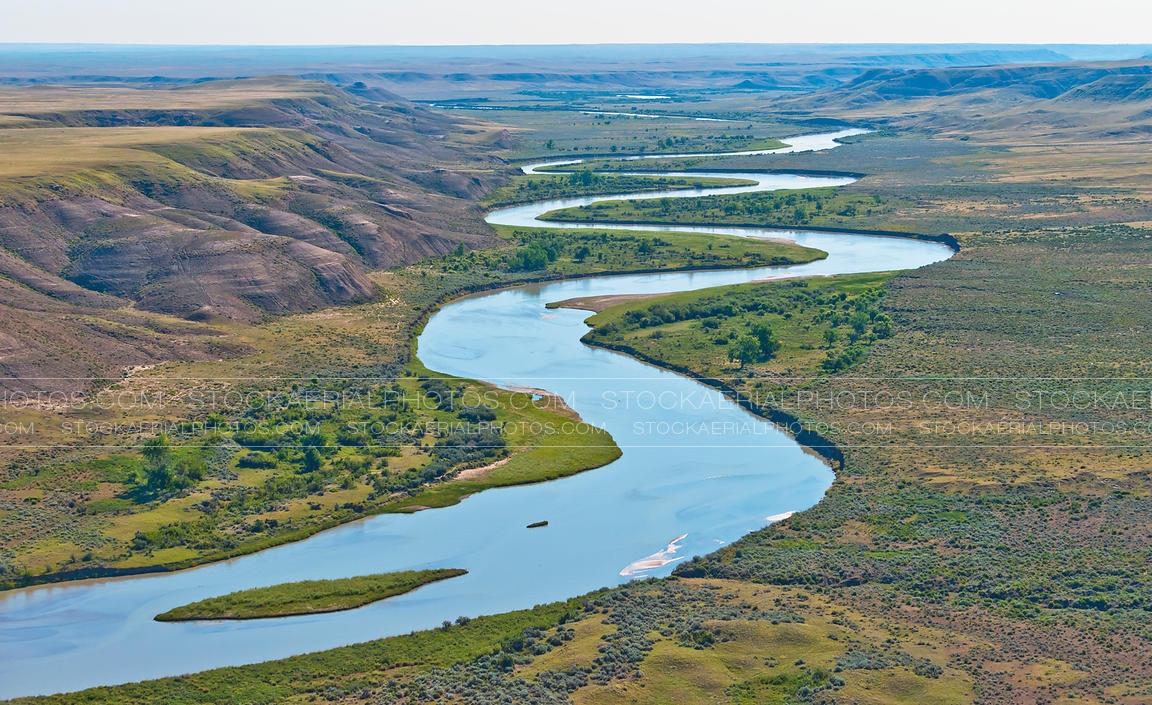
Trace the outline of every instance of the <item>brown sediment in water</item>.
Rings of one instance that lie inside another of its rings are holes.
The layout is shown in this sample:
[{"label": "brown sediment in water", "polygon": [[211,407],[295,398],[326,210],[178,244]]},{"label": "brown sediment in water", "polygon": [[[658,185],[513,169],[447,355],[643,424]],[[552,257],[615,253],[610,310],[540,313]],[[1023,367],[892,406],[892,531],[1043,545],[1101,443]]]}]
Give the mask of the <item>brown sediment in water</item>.
[{"label": "brown sediment in water", "polygon": [[683,534],[669,542],[665,549],[631,563],[620,571],[619,575],[626,577],[632,577],[654,568],[658,568],[683,559],[683,557],[675,555],[680,548],[679,543],[687,538],[687,534]]}]

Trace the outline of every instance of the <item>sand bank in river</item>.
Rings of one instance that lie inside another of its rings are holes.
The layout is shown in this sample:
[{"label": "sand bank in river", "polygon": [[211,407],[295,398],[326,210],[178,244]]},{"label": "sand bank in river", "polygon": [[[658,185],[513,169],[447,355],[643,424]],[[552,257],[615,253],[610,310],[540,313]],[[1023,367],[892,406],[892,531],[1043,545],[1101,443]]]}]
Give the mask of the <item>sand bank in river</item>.
[{"label": "sand bank in river", "polygon": [[670,541],[666,548],[651,555],[631,563],[619,572],[620,576],[633,576],[647,570],[662,567],[683,558],[674,555],[681,546],[677,545],[686,538],[688,534],[684,534]]},{"label": "sand bank in river", "polygon": [[662,296],[667,294],[619,294],[617,295],[607,295],[583,297],[577,297],[549,304],[549,308],[566,308],[592,311],[598,313],[611,306],[632,301]]}]

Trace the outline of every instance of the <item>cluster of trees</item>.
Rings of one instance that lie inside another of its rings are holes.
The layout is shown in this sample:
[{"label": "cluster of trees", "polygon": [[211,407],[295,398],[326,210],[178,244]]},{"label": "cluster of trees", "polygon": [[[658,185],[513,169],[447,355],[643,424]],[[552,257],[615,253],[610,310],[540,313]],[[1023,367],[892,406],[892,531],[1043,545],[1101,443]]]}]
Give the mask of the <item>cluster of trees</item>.
[{"label": "cluster of trees", "polygon": [[745,306],[733,300],[713,299],[696,301],[686,304],[673,304],[657,303],[642,309],[635,309],[625,312],[621,320],[628,328],[645,328],[658,326],[685,320],[692,320],[716,317],[728,318],[743,312],[760,310],[764,308],[755,303]]},{"label": "cluster of trees", "polygon": [[452,388],[440,378],[420,377],[419,384],[424,393],[424,402],[430,405],[434,404],[438,411],[455,412],[461,420],[473,423],[492,421],[496,419],[495,409],[481,403],[474,405],[468,403],[463,394],[463,388]]},{"label": "cluster of trees", "polygon": [[132,549],[138,551],[178,547],[185,547],[197,550],[210,551],[234,548],[237,544],[237,537],[219,530],[217,523],[207,516],[196,520],[167,524],[152,530],[137,532],[130,544]]},{"label": "cluster of trees", "polygon": [[531,703],[535,705],[569,705],[571,694],[588,683],[588,676],[581,669],[547,670],[531,678],[519,676],[513,672],[517,657],[505,650],[466,662],[416,675],[408,680],[391,680],[375,693],[365,690],[357,694],[338,690],[324,694],[328,700],[338,700],[349,695],[377,704],[462,702],[474,705],[505,705],[509,703]]},{"label": "cluster of trees", "polygon": [[[854,342],[870,331],[878,338],[890,337],[892,330],[892,318],[878,308],[881,290],[873,290],[864,293],[849,301],[843,292],[832,300],[819,302],[825,308],[813,316],[813,323],[827,323],[831,331],[844,325],[851,329],[850,342]],[[826,334],[826,341],[830,344],[836,341],[838,333],[834,333],[831,337]]]},{"label": "cluster of trees", "polygon": [[747,334],[739,336],[731,341],[728,350],[728,356],[730,361],[738,361],[742,367],[755,362],[766,362],[772,359],[780,347],[780,343],[771,329],[766,323],[754,323]]},{"label": "cluster of trees", "polygon": [[916,675],[931,678],[939,678],[943,673],[943,669],[929,660],[921,658],[916,658],[901,650],[895,649],[886,650],[858,646],[838,657],[835,668],[837,672],[847,670],[880,670],[900,666],[910,667]]},{"label": "cluster of trees", "polygon": [[851,344],[842,350],[836,351],[830,351],[827,358],[823,361],[822,366],[825,371],[834,372],[842,371],[851,367],[861,361],[866,353],[866,348],[858,344]]},{"label": "cluster of trees", "polygon": [[479,461],[498,458],[506,453],[506,443],[498,428],[479,428],[454,429],[448,434],[437,440],[430,452],[434,459],[419,472],[419,478],[425,484],[441,478],[459,466]]},{"label": "cluster of trees", "polygon": [[190,487],[204,478],[207,466],[201,455],[193,450],[174,455],[170,440],[166,433],[161,433],[143,443],[142,452],[145,461],[141,475],[137,483],[153,496],[176,491]]},{"label": "cluster of trees", "polygon": [[[545,269],[562,257],[569,257],[577,263],[582,263],[595,254],[596,261],[618,263],[622,266],[635,266],[636,258],[652,255],[662,248],[668,248],[672,244],[660,238],[644,237],[602,233],[531,233],[516,231],[518,248],[508,254],[503,264],[504,269],[512,272],[537,271]],[[699,253],[691,253],[682,248],[676,248],[660,253],[668,257],[693,258],[703,260],[720,259],[714,256],[709,257]]]},{"label": "cluster of trees", "polygon": [[548,265],[556,261],[564,249],[564,244],[558,237],[550,236],[542,236],[531,241],[515,250],[508,258],[507,269],[512,272],[535,271],[546,269]]}]

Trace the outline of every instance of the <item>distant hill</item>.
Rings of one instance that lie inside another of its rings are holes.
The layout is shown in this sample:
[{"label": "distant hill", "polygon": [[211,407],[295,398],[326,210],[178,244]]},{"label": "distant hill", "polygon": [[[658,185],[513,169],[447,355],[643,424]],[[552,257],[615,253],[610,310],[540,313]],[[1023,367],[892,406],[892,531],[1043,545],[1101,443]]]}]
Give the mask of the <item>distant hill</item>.
[{"label": "distant hill", "polygon": [[1000,129],[1031,129],[1048,137],[1085,135],[1142,138],[1152,133],[1152,62],[1073,63],[946,68],[913,70],[873,69],[844,84],[791,99],[782,105],[790,112],[804,115],[835,114],[877,124],[891,124],[960,133],[970,131],[978,124],[987,138]]},{"label": "distant hill", "polygon": [[282,74],[348,87],[358,82],[420,100],[460,100],[472,97],[507,98],[523,91],[610,92],[719,90],[723,89],[809,91],[849,81],[870,68],[910,69],[1137,59],[1152,50],[1151,46],[968,44],[646,44],[642,45],[418,47],[173,47],[66,45],[49,46],[0,45],[0,84],[131,82],[148,86],[185,84],[206,78]]},{"label": "distant hill", "polygon": [[1152,74],[1152,64],[1141,64],[1127,65],[1023,65],[951,68],[928,70],[871,70],[841,87],[837,92],[838,100],[847,103],[968,94],[987,90],[1008,91],[1033,98],[1054,99],[1075,89],[1082,89],[1101,79],[1112,81],[1121,76],[1126,82],[1144,83]]},{"label": "distant hill", "polygon": [[115,376],[125,367],[171,358],[219,357],[230,352],[215,336],[175,319],[256,322],[274,316],[369,300],[377,294],[368,272],[447,252],[462,242],[484,245],[486,229],[472,200],[505,165],[496,157],[474,154],[462,140],[487,139],[484,130],[433,113],[377,90],[359,98],[322,83],[278,79],[205,83],[173,89],[27,87],[0,89],[0,322],[0,376],[17,378]]}]

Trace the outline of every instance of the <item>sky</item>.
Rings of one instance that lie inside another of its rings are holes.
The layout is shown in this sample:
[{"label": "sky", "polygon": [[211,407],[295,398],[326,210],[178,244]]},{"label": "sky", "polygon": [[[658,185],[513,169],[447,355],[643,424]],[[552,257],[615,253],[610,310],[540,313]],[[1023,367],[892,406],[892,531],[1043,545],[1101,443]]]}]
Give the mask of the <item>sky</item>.
[{"label": "sky", "polygon": [[0,42],[149,44],[414,45],[756,42],[760,43],[951,42],[1014,43],[1152,43],[1152,2],[1141,0],[855,0],[587,0],[556,2],[548,0],[45,0],[0,0]]}]

